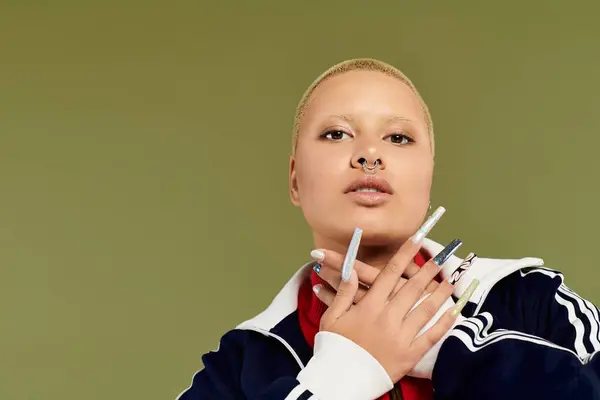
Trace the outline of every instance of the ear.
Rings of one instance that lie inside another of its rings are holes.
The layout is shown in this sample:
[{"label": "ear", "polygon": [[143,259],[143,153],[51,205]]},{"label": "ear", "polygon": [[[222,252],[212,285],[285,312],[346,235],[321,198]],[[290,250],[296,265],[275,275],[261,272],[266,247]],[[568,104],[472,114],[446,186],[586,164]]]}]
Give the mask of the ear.
[{"label": "ear", "polygon": [[292,203],[296,206],[300,206],[300,199],[298,190],[297,177],[295,166],[295,159],[293,155],[290,156],[289,171],[289,184],[290,198]]}]

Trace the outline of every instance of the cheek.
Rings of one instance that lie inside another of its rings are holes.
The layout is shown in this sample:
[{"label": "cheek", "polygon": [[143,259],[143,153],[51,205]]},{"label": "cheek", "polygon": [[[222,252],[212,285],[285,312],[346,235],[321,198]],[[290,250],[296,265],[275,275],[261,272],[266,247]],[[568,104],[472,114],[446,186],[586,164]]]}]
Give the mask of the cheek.
[{"label": "cheek", "polygon": [[433,172],[431,168],[424,168],[417,171],[411,175],[411,185],[415,188],[415,192],[421,195],[425,194],[428,195],[430,191],[432,184],[432,178]]},{"label": "cheek", "polygon": [[398,174],[396,183],[398,183],[396,190],[401,194],[401,198],[411,203],[427,202],[429,197],[432,184],[433,172],[433,162],[424,162],[420,160],[407,160],[400,165],[396,166],[395,170],[403,172]]},{"label": "cheek", "polygon": [[311,221],[323,219],[340,200],[340,195],[344,188],[344,184],[343,178],[348,172],[348,157],[331,151],[325,152],[318,148],[313,148],[310,153],[302,151],[298,154],[297,161],[297,183],[300,202],[300,206],[306,218],[311,225]]},{"label": "cheek", "polygon": [[335,164],[325,158],[322,160],[304,160],[300,163],[300,167],[297,174],[299,194],[302,202],[310,202],[314,201],[318,198],[322,198],[327,196],[328,192],[330,192],[336,181],[336,173],[339,177],[339,172],[336,171]]}]

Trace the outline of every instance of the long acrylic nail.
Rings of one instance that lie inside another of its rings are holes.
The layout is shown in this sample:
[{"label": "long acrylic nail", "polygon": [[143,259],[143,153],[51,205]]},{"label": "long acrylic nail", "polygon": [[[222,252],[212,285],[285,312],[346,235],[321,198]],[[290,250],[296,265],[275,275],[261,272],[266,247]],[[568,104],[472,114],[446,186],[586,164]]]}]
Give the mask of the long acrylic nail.
[{"label": "long acrylic nail", "polygon": [[429,233],[437,223],[445,212],[446,210],[445,208],[440,206],[436,210],[419,229],[413,236],[411,240],[416,244],[418,244],[423,241],[423,240]]},{"label": "long acrylic nail", "polygon": [[451,312],[451,316],[457,316],[462,310],[465,306],[468,301],[471,297],[481,281],[474,279],[467,288],[463,294],[456,303]]},{"label": "long acrylic nail", "polygon": [[433,262],[439,266],[446,262],[456,251],[462,244],[462,241],[459,239],[454,239],[451,243],[446,246],[443,250],[434,257]]},{"label": "long acrylic nail", "polygon": [[342,268],[342,280],[347,281],[350,279],[354,264],[356,259],[359,246],[362,235],[362,229],[356,228],[354,232],[347,252],[345,258]]},{"label": "long acrylic nail", "polygon": [[475,253],[471,252],[463,260],[458,267],[447,279],[450,284],[455,284],[467,271],[472,264],[476,261],[478,257]]},{"label": "long acrylic nail", "polygon": [[315,249],[310,252],[310,254],[313,259],[317,261],[323,261],[325,257],[325,252],[321,250]]}]

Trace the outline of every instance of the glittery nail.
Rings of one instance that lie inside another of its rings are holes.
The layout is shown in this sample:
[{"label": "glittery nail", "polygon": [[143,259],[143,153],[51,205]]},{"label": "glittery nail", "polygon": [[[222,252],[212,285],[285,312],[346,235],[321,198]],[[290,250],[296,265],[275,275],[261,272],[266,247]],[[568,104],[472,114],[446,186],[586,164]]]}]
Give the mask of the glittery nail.
[{"label": "glittery nail", "polygon": [[363,231],[359,228],[356,228],[353,234],[342,268],[342,280],[347,281],[350,279],[353,268],[355,262]]},{"label": "glittery nail", "polygon": [[321,270],[321,266],[320,264],[316,264],[315,266],[314,264],[313,270],[317,273],[319,273]]},{"label": "glittery nail", "polygon": [[440,253],[438,253],[432,261],[439,266],[446,262],[456,251],[462,244],[462,241],[459,239],[454,239],[451,243],[446,246]]}]

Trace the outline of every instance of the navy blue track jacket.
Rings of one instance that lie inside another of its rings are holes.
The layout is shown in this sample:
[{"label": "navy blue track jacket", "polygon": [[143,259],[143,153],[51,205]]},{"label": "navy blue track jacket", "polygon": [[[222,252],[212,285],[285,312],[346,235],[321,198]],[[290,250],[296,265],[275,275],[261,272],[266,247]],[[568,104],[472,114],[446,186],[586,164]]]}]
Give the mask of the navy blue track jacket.
[{"label": "navy blue track jacket", "polygon": [[[575,293],[564,284],[562,273],[543,267],[543,260],[536,258],[506,260],[469,257],[463,260],[453,256],[442,266],[441,275],[455,283],[454,294],[424,329],[432,325],[460,296],[473,279],[480,279],[480,285],[450,331],[426,354],[409,375],[432,379],[435,399],[457,399],[463,400],[600,399],[600,321],[598,308]],[[179,395],[178,400],[338,400],[369,400],[377,398],[392,388],[393,384],[383,368],[370,354],[352,341],[331,332],[319,332],[315,338],[314,350],[310,348],[303,337],[298,320],[297,302],[299,286],[309,276],[313,263],[303,266],[283,288],[265,311],[222,336],[218,349],[202,356],[204,368],[195,374],[191,385]],[[431,254],[436,254],[444,247],[427,238],[423,247]]]}]

